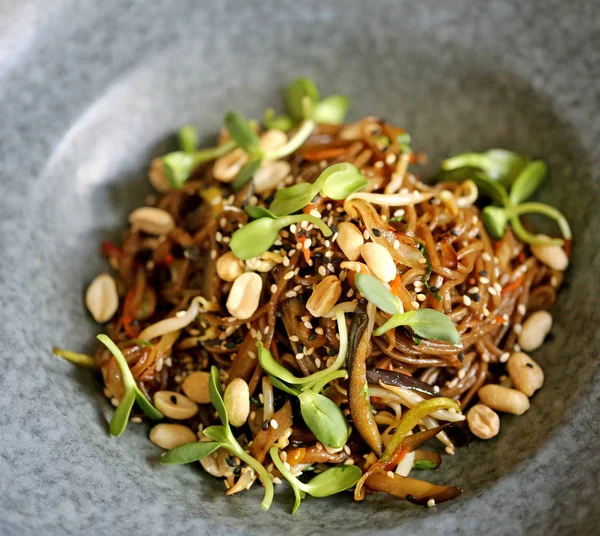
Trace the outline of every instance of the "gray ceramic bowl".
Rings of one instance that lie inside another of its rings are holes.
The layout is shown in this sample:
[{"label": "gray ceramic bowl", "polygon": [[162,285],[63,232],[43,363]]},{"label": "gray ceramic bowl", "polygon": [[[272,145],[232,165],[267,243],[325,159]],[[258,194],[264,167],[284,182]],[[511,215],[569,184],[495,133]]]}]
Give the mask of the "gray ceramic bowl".
[{"label": "gray ceramic bowl", "polygon": [[[0,534],[226,534],[317,533],[505,534],[592,533],[600,520],[597,504],[600,382],[594,376],[598,352],[600,137],[599,105],[600,45],[598,2],[462,1],[241,1],[43,1],[0,2],[0,145],[1,151],[0,244]],[[148,442],[146,425],[133,426],[118,440],[107,436],[107,420],[112,412],[94,376],[50,356],[52,344],[88,350],[97,329],[83,308],[83,288],[105,266],[98,254],[98,242],[122,230],[128,211],[142,203],[149,188],[144,176],[149,160],[171,146],[171,135],[181,123],[193,121],[207,137],[213,135],[230,107],[258,117],[268,105],[280,104],[280,87],[302,73],[315,78],[324,91],[350,94],[353,118],[375,113],[409,129],[418,148],[429,152],[433,165],[456,151],[501,146],[547,159],[553,175],[540,196],[562,208],[575,232],[574,263],[554,313],[553,339],[535,354],[546,371],[546,384],[524,417],[503,417],[500,438],[474,443],[446,462],[436,479],[462,486],[467,491],[459,499],[432,509],[418,508],[385,496],[373,496],[358,505],[345,495],[325,500],[307,500],[294,518],[290,515],[291,493],[280,489],[270,512],[260,511],[260,490],[226,499],[222,484],[192,467],[158,466],[158,449]]]}]

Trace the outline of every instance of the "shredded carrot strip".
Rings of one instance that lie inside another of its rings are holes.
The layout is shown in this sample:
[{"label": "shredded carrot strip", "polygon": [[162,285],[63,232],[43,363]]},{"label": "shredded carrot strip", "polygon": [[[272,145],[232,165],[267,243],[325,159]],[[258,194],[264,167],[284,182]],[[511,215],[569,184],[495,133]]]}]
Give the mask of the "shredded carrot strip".
[{"label": "shredded carrot strip", "polygon": [[401,290],[401,286],[402,278],[400,274],[398,274],[395,279],[391,282],[390,287],[392,292],[395,296],[399,296],[400,290]]},{"label": "shredded carrot strip", "polygon": [[520,275],[516,280],[508,284],[502,289],[501,294],[504,295],[515,290],[521,286],[524,280],[524,275]]},{"label": "shredded carrot strip", "polygon": [[312,150],[305,150],[302,154],[303,158],[309,161],[318,161],[331,159],[336,158],[342,156],[348,152],[348,147],[333,147],[331,148],[320,149]]},{"label": "shredded carrot strip", "polygon": [[101,254],[106,257],[111,257],[120,258],[123,253],[121,249],[115,245],[108,241],[101,241]]}]

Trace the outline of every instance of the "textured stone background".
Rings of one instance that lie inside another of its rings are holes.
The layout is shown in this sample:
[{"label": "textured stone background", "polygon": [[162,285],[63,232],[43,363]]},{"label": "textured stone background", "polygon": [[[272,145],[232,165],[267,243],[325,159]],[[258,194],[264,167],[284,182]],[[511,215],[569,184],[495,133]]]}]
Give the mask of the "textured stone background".
[{"label": "textured stone background", "polygon": [[[598,522],[600,382],[595,372],[598,355],[598,311],[600,151],[600,2],[591,1],[347,1],[116,1],[108,2],[56,0],[49,2],[0,0],[0,252],[0,534],[202,534],[272,533],[311,534],[339,531],[361,533],[534,534],[593,533]],[[433,170],[441,158],[461,150],[503,146],[547,159],[553,175],[540,197],[561,206],[575,231],[575,263],[555,313],[554,340],[535,355],[546,371],[546,387],[534,399],[531,411],[521,417],[503,417],[501,438],[485,443],[474,443],[446,462],[435,480],[462,485],[467,492],[458,500],[427,511],[379,495],[356,505],[348,496],[305,501],[296,516],[290,516],[291,494],[280,488],[270,513],[260,511],[260,490],[226,499],[222,486],[193,467],[159,467],[158,450],[147,439],[145,425],[133,426],[120,440],[108,437],[106,424],[111,412],[93,376],[52,358],[50,348],[55,344],[76,349],[88,349],[97,329],[84,313],[82,291],[95,273],[106,268],[97,252],[100,238],[117,237],[129,210],[141,204],[148,189],[143,173],[150,158],[171,146],[171,135],[182,122],[194,122],[208,139],[231,107],[260,118],[266,106],[279,103],[280,87],[301,73],[314,77],[325,93],[336,91],[352,96],[352,117],[376,113],[409,129],[417,147],[430,153]]]}]

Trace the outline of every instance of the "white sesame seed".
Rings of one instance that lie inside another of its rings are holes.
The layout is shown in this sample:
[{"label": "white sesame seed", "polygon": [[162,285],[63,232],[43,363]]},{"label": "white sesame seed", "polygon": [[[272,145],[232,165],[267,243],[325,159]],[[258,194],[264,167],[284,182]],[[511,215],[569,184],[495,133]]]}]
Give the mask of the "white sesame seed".
[{"label": "white sesame seed", "polygon": [[521,348],[519,344],[515,344],[513,347],[513,350],[516,352],[520,352],[521,350]]},{"label": "white sesame seed", "polygon": [[472,302],[471,298],[470,298],[466,295],[463,296],[463,301],[464,305],[468,307],[470,306]]},{"label": "white sesame seed", "polygon": [[318,327],[316,329],[315,327],[315,332],[320,335],[323,335],[324,332],[323,329],[324,328]]},{"label": "white sesame seed", "polygon": [[141,423],[142,421],[142,419],[140,417],[136,416],[135,417],[131,417],[131,422],[136,423]]},{"label": "white sesame seed", "polygon": [[422,302],[426,300],[427,299],[425,294],[420,293],[416,295],[417,300]]},{"label": "white sesame seed", "polygon": [[434,507],[435,505],[436,504],[434,499],[432,498],[427,501],[427,506],[430,508]]},{"label": "white sesame seed", "polygon": [[398,209],[393,213],[393,217],[402,217],[404,215],[405,211],[404,209]]},{"label": "white sesame seed", "polygon": [[321,359],[317,358],[315,360],[315,366],[318,368],[320,368],[322,363]]},{"label": "white sesame seed", "polygon": [[483,311],[483,315],[487,317],[488,316],[490,315],[490,311],[484,306]]},{"label": "white sesame seed", "polygon": [[327,273],[327,272],[326,268],[322,265],[318,268],[318,272],[321,276],[325,277]]},{"label": "white sesame seed", "polygon": [[475,214],[472,218],[472,223],[473,225],[477,225],[478,221],[478,218]]},{"label": "white sesame seed", "polygon": [[312,209],[309,214],[317,218],[321,218],[321,213],[316,209]]},{"label": "white sesame seed", "polygon": [[382,168],[384,166],[384,162],[382,161],[377,161],[374,163],[374,167],[377,168]]},{"label": "white sesame seed", "polygon": [[292,342],[299,342],[299,337],[295,335],[293,335],[289,337],[289,340]]},{"label": "white sesame seed", "polygon": [[286,267],[290,265],[290,261],[289,257],[285,256],[283,259],[283,265]]},{"label": "white sesame seed", "polygon": [[270,289],[273,294],[276,293],[278,288],[276,284],[272,284],[270,288]]},{"label": "white sesame seed", "polygon": [[310,248],[312,244],[312,239],[309,238],[305,240],[303,246],[304,249],[310,249]]},{"label": "white sesame seed", "polygon": [[468,291],[469,294],[475,294],[479,292],[479,287],[476,286],[471,288]]},{"label": "white sesame seed", "polygon": [[494,287],[489,287],[488,290],[489,294],[493,296],[497,296],[498,293]]},{"label": "white sesame seed", "polygon": [[279,423],[274,419],[271,419],[270,424],[273,429],[277,429],[279,427]]},{"label": "white sesame seed", "polygon": [[287,292],[286,292],[285,296],[288,298],[293,298],[297,296],[297,292],[296,292],[292,290]]},{"label": "white sesame seed", "polygon": [[424,284],[421,280],[418,280],[414,282],[414,285],[415,289],[420,288],[421,288],[425,285]]},{"label": "white sesame seed", "polygon": [[260,402],[263,403],[264,401],[264,395],[261,393],[259,393],[258,397]]},{"label": "white sesame seed", "polygon": [[387,473],[386,473],[389,478],[394,478],[394,473],[391,471],[387,471]]},{"label": "white sesame seed", "polygon": [[398,241],[397,239],[393,241],[393,248],[395,249],[399,249],[400,245],[399,239]]},{"label": "white sesame seed", "polygon": [[213,260],[215,260],[217,257],[217,251],[215,250],[211,250],[210,254],[210,258]]},{"label": "white sesame seed", "polygon": [[298,360],[300,360],[304,358],[304,353],[300,352],[295,355],[295,358]]},{"label": "white sesame seed", "polygon": [[334,273],[334,268],[333,264],[329,263],[327,266],[327,268],[330,272]]},{"label": "white sesame seed", "polygon": [[513,326],[513,331],[514,331],[516,335],[520,335],[522,331],[522,324],[518,323]]},{"label": "white sesame seed", "polygon": [[288,271],[283,277],[284,280],[288,280],[295,276],[293,271]]},{"label": "white sesame seed", "polygon": [[487,261],[485,262],[490,262],[492,259],[491,255],[489,253],[485,252],[481,255],[482,260]]},{"label": "white sesame seed", "polygon": [[494,286],[499,295],[502,291],[502,287],[499,283],[495,283]]},{"label": "white sesame seed", "polygon": [[440,387],[436,385],[434,387],[433,385],[433,390],[435,393],[439,393],[440,391]]},{"label": "white sesame seed", "polygon": [[323,450],[323,445],[319,442],[317,442],[315,446],[316,446],[317,450]]},{"label": "white sesame seed", "polygon": [[385,160],[386,164],[391,165],[395,162],[397,157],[395,153],[388,153],[385,158]]},{"label": "white sesame seed", "polygon": [[480,277],[480,282],[484,285],[490,284],[488,283],[490,282],[489,278],[485,277]]},{"label": "white sesame seed", "polygon": [[354,291],[353,289],[349,289],[349,290],[346,295],[349,299],[350,298],[354,295]]},{"label": "white sesame seed", "polygon": [[510,356],[510,353],[508,352],[504,352],[504,353],[500,355],[499,359],[501,363],[505,363],[509,360]]},{"label": "white sesame seed", "polygon": [[523,304],[519,304],[517,307],[517,312],[522,316],[526,314],[526,306]]},{"label": "white sesame seed", "polygon": [[459,379],[464,379],[465,375],[466,375],[466,371],[464,369],[460,369],[457,375]]},{"label": "white sesame seed", "polygon": [[366,228],[364,232],[363,231],[363,236],[365,240],[369,240],[370,236],[368,231]]},{"label": "white sesame seed", "polygon": [[297,226],[294,224],[293,223],[290,227],[290,232],[293,234],[295,234],[297,229]]},{"label": "white sesame seed", "polygon": [[354,463],[355,463],[353,459],[349,458],[350,459],[346,459],[343,463],[345,465],[354,465]]},{"label": "white sesame seed", "polygon": [[411,304],[413,308],[418,309],[420,305],[419,302],[415,301],[411,301]]},{"label": "white sesame seed", "polygon": [[312,325],[311,323],[307,321],[308,322],[304,322],[303,326],[310,330],[314,327]]},{"label": "white sesame seed", "polygon": [[488,363],[490,359],[489,360],[489,355],[486,353],[485,353],[481,355],[482,361]]}]

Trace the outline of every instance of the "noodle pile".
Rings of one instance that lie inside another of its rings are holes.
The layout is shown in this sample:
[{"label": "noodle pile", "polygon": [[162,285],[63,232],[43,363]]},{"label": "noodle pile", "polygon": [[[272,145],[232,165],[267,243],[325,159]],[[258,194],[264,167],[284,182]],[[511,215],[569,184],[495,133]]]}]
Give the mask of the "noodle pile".
[{"label": "noodle pile", "polygon": [[[510,355],[521,350],[518,343],[525,317],[553,305],[563,273],[546,266],[508,229],[500,241],[489,237],[476,204],[479,192],[473,181],[424,184],[408,167],[423,161],[425,156],[401,149],[402,130],[371,116],[351,125],[318,124],[302,146],[284,159],[290,171],[276,184],[259,188],[250,180],[238,192],[214,174],[222,160],[200,164],[180,189],[167,189],[148,200],[148,205],[167,212],[175,223],[167,233],[153,234],[134,224],[126,233],[120,246],[104,242],[101,248],[114,272],[119,299],[118,311],[105,330],[122,351],[140,390],[150,401],[161,390],[183,394],[182,385],[191,374],[217,366],[224,386],[239,378],[247,384],[249,409],[245,421],[233,431],[240,445],[265,467],[277,485],[283,476],[266,453],[275,446],[283,463],[296,476],[313,470],[316,475],[332,465],[354,465],[366,472],[382,455],[371,444],[387,445],[408,409],[441,396],[456,401],[464,413],[478,400],[478,392],[486,383],[514,387],[505,369]],[[277,190],[302,182],[313,183],[328,166],[344,162],[356,166],[367,180],[366,187],[338,201],[318,195],[300,212],[318,217],[333,231],[329,238],[307,220],[282,228],[274,245],[259,257],[240,261],[231,257],[230,241],[235,232],[250,222],[246,207],[269,207]],[[385,284],[400,301],[405,312],[431,308],[450,317],[461,337],[461,345],[422,338],[403,326],[376,337],[372,332],[389,317],[359,294],[355,275],[374,272],[363,258],[349,259],[338,245],[340,223],[353,222],[365,241],[381,245],[393,257],[398,275]],[[396,461],[373,471],[355,497],[361,499],[365,491],[382,491],[429,506],[456,496],[460,490],[406,477],[413,466],[436,468],[442,460],[436,450],[420,450],[420,442],[434,435],[448,454],[455,454],[452,427],[466,428],[463,414],[443,407],[422,417],[408,433],[416,445],[394,453]],[[340,407],[351,432],[342,448],[323,447],[303,420],[297,399],[275,386],[259,363],[257,342],[271,352],[273,359],[300,378],[328,368],[342,352],[346,371],[323,387],[322,394]],[[237,318],[230,313],[228,298],[234,282],[220,278],[218,263],[228,253],[236,271],[256,273],[261,282],[257,306],[248,318]],[[224,478],[229,495],[249,488],[257,478],[256,473],[222,447],[200,462],[210,474]],[[120,367],[110,351],[102,345],[94,357],[104,379],[106,395],[116,406],[125,394]],[[316,318],[306,305],[319,282],[333,275],[341,288],[335,307]],[[368,431],[357,412],[361,402],[352,403],[351,369],[363,358],[369,387],[363,393],[374,423]],[[203,430],[220,422],[207,398],[190,418],[165,418],[166,423],[184,424],[204,442]],[[160,158],[151,169],[152,184],[165,184]],[[219,143],[230,142],[225,130]],[[143,416],[134,409],[133,421]]]}]

